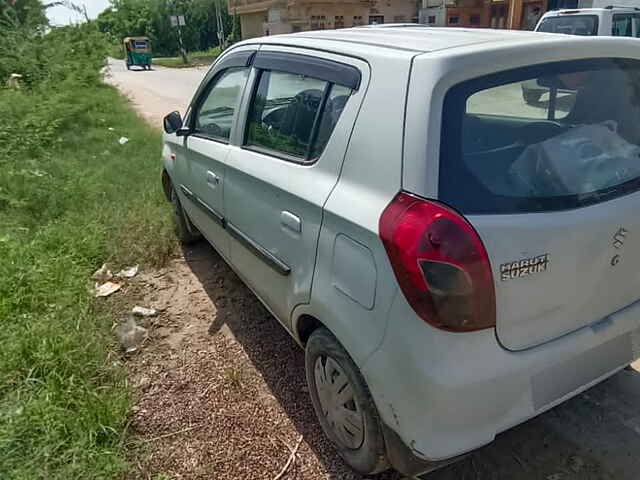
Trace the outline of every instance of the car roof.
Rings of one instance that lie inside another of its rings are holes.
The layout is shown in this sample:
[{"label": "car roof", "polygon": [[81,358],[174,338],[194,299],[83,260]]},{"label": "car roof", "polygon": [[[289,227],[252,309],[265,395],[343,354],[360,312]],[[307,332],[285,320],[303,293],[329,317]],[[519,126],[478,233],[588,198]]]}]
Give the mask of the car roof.
[{"label": "car roof", "polygon": [[384,24],[386,25],[369,26],[332,30],[305,31],[291,34],[263,37],[241,42],[246,45],[251,43],[284,45],[293,47],[313,43],[316,48],[337,51],[347,51],[356,46],[382,48],[418,53],[424,53],[480,44],[485,44],[489,42],[518,43],[544,40],[549,38],[558,39],[558,35],[527,31],[515,30],[503,30],[484,28],[458,28],[446,27],[440,28],[417,24]]},{"label": "car roof", "polygon": [[555,10],[549,11],[544,14],[545,17],[552,16],[569,15],[592,14],[599,14],[609,12],[617,12],[621,11],[630,12],[637,12],[639,8],[628,6],[630,7],[620,6],[615,6],[610,8],[592,8],[570,9],[565,9]]}]

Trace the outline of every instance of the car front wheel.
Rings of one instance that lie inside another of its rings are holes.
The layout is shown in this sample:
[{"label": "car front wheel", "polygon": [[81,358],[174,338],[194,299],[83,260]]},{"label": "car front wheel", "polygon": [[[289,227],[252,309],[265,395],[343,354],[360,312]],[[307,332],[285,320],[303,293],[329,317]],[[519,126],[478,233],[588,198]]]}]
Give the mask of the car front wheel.
[{"label": "car front wheel", "polygon": [[173,216],[176,234],[181,243],[188,245],[196,242],[201,239],[201,234],[188,218],[181,204],[176,191],[172,185],[170,197],[173,208]]},{"label": "car front wheel", "polygon": [[312,402],[322,428],[346,463],[354,470],[365,475],[378,473],[389,468],[379,415],[366,384],[358,368],[337,339],[326,328],[318,328],[310,337],[305,348],[305,364],[307,381]]}]

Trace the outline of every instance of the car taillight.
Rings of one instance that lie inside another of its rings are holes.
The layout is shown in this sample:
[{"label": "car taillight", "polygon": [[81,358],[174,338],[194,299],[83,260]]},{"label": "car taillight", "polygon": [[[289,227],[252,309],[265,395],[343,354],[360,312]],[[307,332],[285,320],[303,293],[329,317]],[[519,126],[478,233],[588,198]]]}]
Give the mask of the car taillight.
[{"label": "car taillight", "polygon": [[477,233],[465,219],[450,208],[433,201],[428,201],[401,191],[386,208],[379,221],[379,233],[402,291],[411,306],[420,317],[433,326],[450,331],[471,331],[494,327],[496,318],[494,285],[490,263],[485,249]]}]

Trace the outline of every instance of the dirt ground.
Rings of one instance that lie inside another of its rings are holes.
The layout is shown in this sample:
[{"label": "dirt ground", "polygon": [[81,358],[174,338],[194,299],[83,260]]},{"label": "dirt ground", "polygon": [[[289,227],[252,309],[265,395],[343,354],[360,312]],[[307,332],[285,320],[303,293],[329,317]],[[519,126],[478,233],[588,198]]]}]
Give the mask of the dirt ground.
[{"label": "dirt ground", "polygon": [[[186,249],[164,269],[140,272],[122,291],[105,300],[124,314],[135,304],[162,310],[160,315],[145,322],[150,337],[138,352],[124,358],[134,389],[135,405],[131,413],[128,442],[134,467],[127,477],[133,479],[276,479],[300,441],[292,462],[280,479],[361,479],[346,468],[323,436],[312,409],[305,384],[302,351],[210,246],[203,243]],[[429,480],[498,479],[548,480],[583,479],[640,479],[640,376],[635,369],[624,370],[595,388],[528,422],[498,436],[495,442],[455,464],[430,475]],[[149,90],[134,95],[134,102],[146,117],[157,120],[157,112],[174,110],[167,100]],[[162,73],[178,83],[185,70]],[[401,479],[398,474],[386,473],[376,478],[380,480]],[[127,76],[117,80],[127,83]]]},{"label": "dirt ground", "polygon": [[[129,429],[135,466],[129,478],[152,478],[161,473],[176,479],[274,479],[282,469],[299,439],[303,438],[294,460],[283,479],[362,479],[348,470],[325,440],[314,415],[305,384],[302,351],[211,247],[202,243],[186,250],[163,269],[138,274],[117,300],[123,313],[136,304],[159,309],[161,315],[145,322],[151,336],[138,352],[125,358],[136,396]],[[640,477],[640,375],[633,371],[624,371],[586,393],[545,414],[499,436],[495,442],[462,461],[432,474],[431,480],[484,479],[636,479]],[[377,477],[381,480],[400,479],[398,474],[388,473]]]}]

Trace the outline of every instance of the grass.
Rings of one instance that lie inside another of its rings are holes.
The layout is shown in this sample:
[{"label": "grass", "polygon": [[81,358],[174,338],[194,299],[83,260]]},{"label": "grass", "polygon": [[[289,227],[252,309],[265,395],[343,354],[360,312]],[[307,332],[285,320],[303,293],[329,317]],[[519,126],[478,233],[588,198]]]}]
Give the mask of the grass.
[{"label": "grass", "polygon": [[[117,478],[126,468],[122,444],[130,397],[122,368],[112,348],[111,319],[89,294],[91,273],[105,261],[117,267],[137,262],[147,266],[164,262],[175,247],[168,206],[160,189],[160,133],[141,120],[113,87],[90,84],[52,92],[0,91],[0,117],[10,120],[0,124],[0,217],[0,476],[3,480],[42,479],[96,479]],[[124,146],[117,143],[121,135],[130,138]]]},{"label": "grass", "polygon": [[175,57],[158,57],[153,59],[153,64],[171,68],[186,68],[201,65],[211,65],[220,53],[220,47],[213,47],[205,51],[192,52],[188,53],[188,63],[185,64],[181,56]]}]

